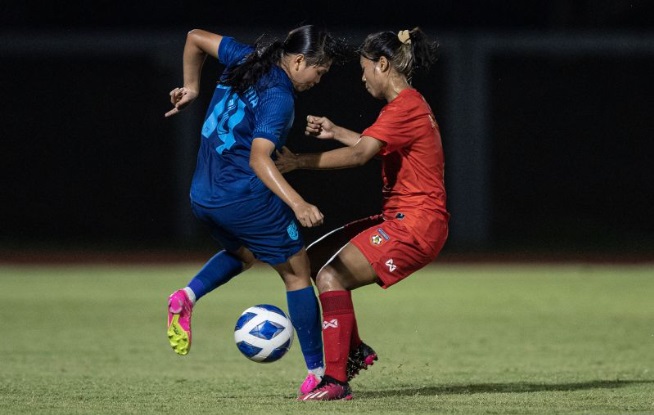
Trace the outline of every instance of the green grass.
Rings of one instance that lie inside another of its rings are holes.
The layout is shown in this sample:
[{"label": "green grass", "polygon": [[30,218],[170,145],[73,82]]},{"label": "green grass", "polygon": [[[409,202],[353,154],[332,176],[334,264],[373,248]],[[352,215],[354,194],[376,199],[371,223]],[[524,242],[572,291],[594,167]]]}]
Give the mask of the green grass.
[{"label": "green grass", "polygon": [[286,307],[283,285],[273,271],[263,267],[252,269],[202,300],[195,309],[193,351],[183,358],[170,351],[165,334],[166,296],[187,282],[201,264],[158,266],[0,266],[0,412],[4,414],[320,414],[414,414],[437,413],[468,414],[613,414],[654,413],[654,268],[650,266],[548,265],[536,266],[482,265],[441,265],[425,269],[388,291],[371,285],[353,293],[362,337],[380,353],[380,360],[351,383],[356,397],[352,402],[302,403],[293,399],[305,372],[297,342],[281,362],[257,365],[241,356],[233,343],[232,328],[239,314],[250,305],[266,302]]}]

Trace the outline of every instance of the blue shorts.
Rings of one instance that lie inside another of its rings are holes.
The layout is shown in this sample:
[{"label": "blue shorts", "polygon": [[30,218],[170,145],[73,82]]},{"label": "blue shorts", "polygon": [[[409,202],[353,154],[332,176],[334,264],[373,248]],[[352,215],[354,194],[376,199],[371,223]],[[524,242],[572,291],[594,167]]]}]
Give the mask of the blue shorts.
[{"label": "blue shorts", "polygon": [[243,246],[249,249],[258,260],[273,265],[282,264],[304,247],[304,241],[299,232],[299,228],[293,211],[278,197],[270,192],[266,192],[259,197],[221,207],[205,207],[192,202],[192,210],[197,218],[208,225],[212,236],[228,251],[234,252]]}]

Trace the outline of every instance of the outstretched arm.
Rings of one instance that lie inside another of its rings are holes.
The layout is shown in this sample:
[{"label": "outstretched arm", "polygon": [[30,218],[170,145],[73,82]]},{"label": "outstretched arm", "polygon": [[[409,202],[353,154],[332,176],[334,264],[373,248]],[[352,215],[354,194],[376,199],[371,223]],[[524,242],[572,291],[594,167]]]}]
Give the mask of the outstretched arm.
[{"label": "outstretched arm", "polygon": [[286,173],[296,169],[336,169],[360,166],[364,164],[379,153],[384,144],[383,142],[372,137],[366,136],[361,136],[354,145],[320,153],[293,154],[288,148],[284,147],[283,152],[277,152],[277,157],[275,164],[281,173]]},{"label": "outstretched arm", "polygon": [[360,140],[360,134],[337,125],[326,117],[307,115],[307,124],[305,128],[305,135],[310,135],[320,139],[334,139],[347,146],[353,146]]},{"label": "outstretched arm", "polygon": [[365,136],[337,125],[327,118],[309,115],[307,119],[307,125],[305,129],[305,135],[310,135],[320,139],[334,139],[346,145],[345,147],[321,153],[303,154],[295,154],[285,147],[277,153],[275,164],[281,173],[286,173],[296,169],[335,169],[361,166],[377,155],[385,143],[372,137]]},{"label": "outstretched arm", "polygon": [[164,116],[169,117],[175,115],[192,103],[199,94],[201,75],[202,68],[207,55],[217,58],[218,49],[223,36],[198,29],[194,29],[187,34],[183,55],[183,86],[173,89],[170,93],[170,98],[174,108],[167,112]]}]

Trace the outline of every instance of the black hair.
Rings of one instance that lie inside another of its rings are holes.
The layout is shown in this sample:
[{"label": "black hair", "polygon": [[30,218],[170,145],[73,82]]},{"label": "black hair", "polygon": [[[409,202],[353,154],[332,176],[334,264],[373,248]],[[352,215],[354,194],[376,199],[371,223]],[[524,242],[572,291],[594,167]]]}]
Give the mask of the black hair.
[{"label": "black hair", "polygon": [[247,56],[241,64],[231,68],[221,81],[222,84],[229,86],[238,93],[243,93],[251,87],[255,86],[264,74],[281,61],[282,57],[287,54],[303,54],[308,65],[340,64],[347,60],[352,54],[352,49],[344,40],[335,38],[325,31],[317,29],[314,25],[305,25],[290,31],[284,41],[275,40],[271,43],[264,41],[264,35],[255,42],[255,50]]},{"label": "black hair", "polygon": [[[415,70],[427,70],[438,60],[438,43],[430,40],[424,32],[417,26],[409,31],[397,33],[389,31],[375,33],[368,35],[362,44],[359,48],[360,55],[369,60],[377,61],[383,56],[387,58],[392,66],[400,73],[405,75],[409,81]],[[403,41],[400,35],[404,36]]]}]

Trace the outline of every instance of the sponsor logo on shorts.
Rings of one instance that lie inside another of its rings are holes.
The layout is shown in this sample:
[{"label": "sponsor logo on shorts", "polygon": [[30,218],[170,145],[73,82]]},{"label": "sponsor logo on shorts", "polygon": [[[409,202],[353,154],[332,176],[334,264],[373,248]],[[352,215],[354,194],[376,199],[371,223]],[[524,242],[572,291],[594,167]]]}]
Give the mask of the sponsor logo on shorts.
[{"label": "sponsor logo on shorts", "polygon": [[385,264],[388,268],[390,272],[396,271],[397,267],[394,263],[393,259],[391,258],[386,261]]},{"label": "sponsor logo on shorts", "polygon": [[371,243],[374,245],[380,245],[383,241],[382,237],[376,234],[375,234],[371,236]]},{"label": "sponsor logo on shorts", "polygon": [[378,227],[378,232],[385,240],[389,240],[390,238],[389,236],[383,229],[379,228]]},{"label": "sponsor logo on shorts", "polygon": [[289,236],[292,240],[297,240],[299,236],[298,229],[296,224],[295,221],[291,221],[287,228],[287,232]]}]

